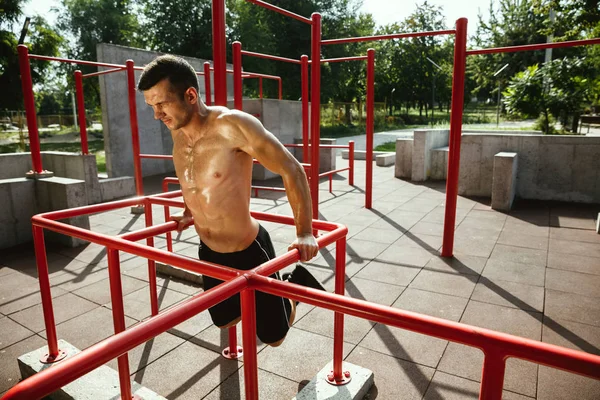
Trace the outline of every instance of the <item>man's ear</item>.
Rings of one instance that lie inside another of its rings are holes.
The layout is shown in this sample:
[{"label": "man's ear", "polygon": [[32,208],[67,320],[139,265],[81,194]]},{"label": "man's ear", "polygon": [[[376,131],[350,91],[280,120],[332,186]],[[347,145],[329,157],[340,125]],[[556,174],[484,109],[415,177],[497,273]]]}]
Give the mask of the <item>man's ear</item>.
[{"label": "man's ear", "polygon": [[198,101],[198,93],[196,89],[192,87],[190,87],[185,91],[184,95],[184,99],[189,103],[192,104],[196,104]]}]

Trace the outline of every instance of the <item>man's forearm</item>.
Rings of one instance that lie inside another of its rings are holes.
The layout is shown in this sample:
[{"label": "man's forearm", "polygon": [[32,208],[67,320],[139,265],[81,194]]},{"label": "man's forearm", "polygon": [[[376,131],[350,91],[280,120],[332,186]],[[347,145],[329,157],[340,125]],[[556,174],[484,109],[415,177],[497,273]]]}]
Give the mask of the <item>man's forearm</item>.
[{"label": "man's forearm", "polygon": [[308,184],[303,168],[298,165],[293,172],[283,176],[284,184],[289,202],[293,212],[296,228],[297,236],[312,234],[312,201]]}]

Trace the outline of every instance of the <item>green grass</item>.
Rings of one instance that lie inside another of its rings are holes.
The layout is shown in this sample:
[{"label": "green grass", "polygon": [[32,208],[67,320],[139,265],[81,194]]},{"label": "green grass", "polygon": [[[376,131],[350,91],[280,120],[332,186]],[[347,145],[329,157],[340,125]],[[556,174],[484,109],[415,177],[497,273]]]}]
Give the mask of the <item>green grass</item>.
[{"label": "green grass", "polygon": [[393,152],[396,150],[395,147],[395,142],[386,142],[382,144],[375,147],[374,150],[375,151],[389,151]]}]

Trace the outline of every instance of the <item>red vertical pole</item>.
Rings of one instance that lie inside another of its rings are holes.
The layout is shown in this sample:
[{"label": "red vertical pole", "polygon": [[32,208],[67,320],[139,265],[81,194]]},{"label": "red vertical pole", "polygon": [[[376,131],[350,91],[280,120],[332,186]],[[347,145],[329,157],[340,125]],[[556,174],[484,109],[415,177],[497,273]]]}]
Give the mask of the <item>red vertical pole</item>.
[{"label": "red vertical pole", "polygon": [[258,400],[258,381],[257,362],[256,339],[256,319],[255,296],[255,291],[251,289],[246,289],[241,292],[241,303],[243,346],[246,350],[244,356],[245,397],[249,400]]},{"label": "red vertical pole", "polygon": [[355,145],[354,141],[349,141],[349,183],[351,186],[354,185],[354,151]]},{"label": "red vertical pole", "polygon": [[365,199],[365,209],[372,209],[372,189],[373,167],[373,146],[374,124],[374,69],[375,49],[368,49],[367,54],[367,96],[366,100],[367,104],[366,139],[366,176]]},{"label": "red vertical pole", "polygon": [[130,117],[130,123],[132,135],[133,157],[134,170],[135,176],[136,192],[137,196],[143,196],[144,192],[143,187],[140,153],[140,145],[138,123],[137,117],[136,94],[135,74],[134,67],[134,60],[127,60],[126,64],[128,84],[129,111]]},{"label": "red vertical pole", "polygon": [[60,351],[58,347],[55,321],[54,317],[51,292],[44,237],[43,228],[37,226],[33,226],[33,235],[37,267],[43,313],[49,352],[48,353],[46,362],[52,362],[57,360],[60,355]]},{"label": "red vertical pole", "polygon": [[225,0],[212,0],[212,7],[213,49],[214,75],[214,104],[220,106],[227,106],[226,55],[225,13]]},{"label": "red vertical pole", "polygon": [[234,108],[238,110],[242,111],[243,107],[243,102],[242,95],[243,91],[242,68],[241,42],[237,41],[233,43],[233,52],[232,56],[233,60],[233,69],[234,91]]},{"label": "red vertical pole", "polygon": [[464,86],[466,62],[467,24],[467,18],[461,18],[456,21],[456,26],[453,74],[451,112],[450,130],[449,151],[447,173],[446,200],[444,226],[444,230],[442,251],[441,255],[444,257],[452,257],[453,253],[454,235],[456,216],[456,210],[458,191],[458,185],[463,112],[464,96]]},{"label": "red vertical pole", "polygon": [[[151,305],[151,315],[153,316],[157,315],[159,311],[158,308],[157,289],[156,270],[155,261],[148,258],[148,269],[149,285]],[[145,221],[146,227],[151,227],[153,224],[153,214],[152,205],[149,201],[145,201]],[[146,240],[147,245],[154,248],[154,237],[150,236]]]},{"label": "red vertical pole", "polygon": [[[172,238],[172,234],[170,230],[169,232],[166,233],[167,248],[169,252],[173,252]],[[168,222],[170,219],[170,213],[169,208],[168,206],[164,206],[164,214],[165,222]],[[163,181],[162,186],[163,193],[169,192],[168,191],[168,183],[165,181]]]},{"label": "red vertical pole", "polygon": [[80,131],[81,147],[83,154],[89,154],[87,135],[85,108],[83,88],[83,79],[81,70],[76,70],[74,74],[75,82],[77,104],[78,118]]},{"label": "red vertical pole", "polygon": [[280,78],[278,78],[278,82],[279,96],[279,100],[282,100],[282,79]]},{"label": "red vertical pole", "polygon": [[[344,334],[344,314],[336,312],[334,316],[334,340],[333,363],[333,377],[336,382],[342,382],[344,378],[342,371],[343,348]],[[335,283],[335,293],[343,296],[345,293],[345,277],[346,255],[346,238],[343,237],[336,242],[336,260]]]},{"label": "red vertical pole", "polygon": [[228,353],[229,357],[227,358],[234,358],[232,359],[238,358],[237,333],[237,329],[236,324],[228,329],[228,334],[229,344]]},{"label": "red vertical pole", "polygon": [[18,52],[22,86],[29,138],[32,161],[32,169],[35,174],[41,174],[43,171],[39,138],[39,134],[37,124],[37,119],[31,73],[27,46],[23,45],[18,45]]},{"label": "red vertical pole", "polygon": [[211,82],[210,75],[211,77],[210,66],[210,62],[205,62],[204,65],[204,69],[205,91],[205,104],[209,106],[212,105],[211,94]]},{"label": "red vertical pole", "polygon": [[318,210],[319,200],[319,170],[320,116],[320,74],[321,68],[320,64],[321,42],[321,15],[318,13],[313,13],[311,17],[312,21],[311,54],[312,65],[311,72],[311,151],[311,186],[313,219],[318,219],[319,214]]},{"label": "red vertical pole", "polygon": [[[115,335],[126,330],[124,311],[120,264],[118,250],[107,247],[108,270],[109,274],[111,302]],[[132,399],[128,354],[126,353],[118,357],[119,379],[120,383],[121,399]]]},{"label": "red vertical pole", "polygon": [[263,78],[261,77],[259,77],[259,98],[262,99],[263,97]]},{"label": "red vertical pole", "polygon": [[302,109],[302,132],[303,154],[302,163],[310,163],[309,148],[309,107],[308,105],[309,101],[308,80],[308,55],[301,55],[301,81],[302,89],[301,87]]},{"label": "red vertical pole", "polygon": [[502,400],[502,395],[505,371],[505,355],[500,352],[493,350],[488,350],[485,352],[480,389],[480,399],[491,400]]}]

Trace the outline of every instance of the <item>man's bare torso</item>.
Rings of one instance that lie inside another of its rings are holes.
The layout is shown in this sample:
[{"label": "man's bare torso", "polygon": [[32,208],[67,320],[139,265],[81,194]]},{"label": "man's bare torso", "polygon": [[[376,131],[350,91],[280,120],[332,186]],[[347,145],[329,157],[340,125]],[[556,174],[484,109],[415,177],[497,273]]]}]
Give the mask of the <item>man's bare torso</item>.
[{"label": "man's bare torso", "polygon": [[177,176],[180,182],[185,202],[194,219],[195,228],[202,241],[214,251],[225,253],[243,250],[252,243],[258,233],[258,224],[250,215],[249,210],[253,157],[237,148],[240,131],[220,117],[230,111],[219,107],[209,107],[208,115],[202,117],[202,124],[191,138],[179,131],[172,132],[174,142],[173,151],[173,159]]}]

